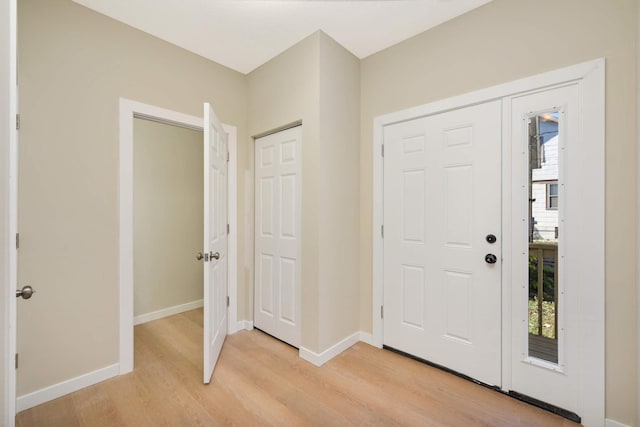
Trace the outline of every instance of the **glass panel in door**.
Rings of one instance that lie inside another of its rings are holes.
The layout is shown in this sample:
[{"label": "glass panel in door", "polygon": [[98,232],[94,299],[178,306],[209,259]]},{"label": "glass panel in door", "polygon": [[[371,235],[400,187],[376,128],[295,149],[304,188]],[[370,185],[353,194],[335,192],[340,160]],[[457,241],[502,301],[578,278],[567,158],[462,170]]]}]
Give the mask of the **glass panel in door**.
[{"label": "glass panel in door", "polygon": [[528,122],[529,164],[529,246],[528,309],[528,356],[556,364],[558,363],[558,276],[559,208],[559,111],[550,111],[530,116]]}]

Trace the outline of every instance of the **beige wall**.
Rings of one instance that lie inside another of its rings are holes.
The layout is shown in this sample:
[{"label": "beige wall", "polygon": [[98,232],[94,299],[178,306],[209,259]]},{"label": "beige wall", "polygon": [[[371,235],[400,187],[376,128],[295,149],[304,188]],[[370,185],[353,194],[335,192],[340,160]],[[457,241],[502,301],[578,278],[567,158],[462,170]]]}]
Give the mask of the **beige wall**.
[{"label": "beige wall", "polygon": [[7,363],[8,349],[8,343],[5,331],[8,313],[7,289],[9,285],[9,255],[5,244],[8,240],[9,216],[8,194],[9,178],[8,174],[10,122],[9,86],[10,74],[9,61],[10,55],[9,26],[9,0],[0,3],[0,266],[0,322],[0,348],[2,349],[0,357],[0,423],[4,423],[7,409],[5,405],[5,395],[6,389],[5,368]]},{"label": "beige wall", "polygon": [[[635,278],[635,179],[636,169],[635,120],[636,1],[632,0],[580,0],[552,1],[498,0],[360,62],[360,147],[348,143],[358,136],[341,118],[353,116],[356,62],[320,32],[312,35],[246,77],[65,0],[21,0],[19,13],[20,73],[22,114],[20,219],[22,242],[19,280],[37,285],[39,298],[20,311],[19,345],[24,369],[20,371],[18,394],[23,394],[117,362],[117,238],[118,96],[200,116],[203,101],[211,101],[222,121],[238,127],[239,319],[253,318],[253,141],[248,137],[300,119],[303,123],[303,345],[316,352],[352,330],[353,313],[359,313],[359,327],[371,331],[372,119],[379,115],[599,57],[607,58],[606,237],[606,349],[607,417],[633,425],[637,400]],[[349,285],[353,272],[334,252],[338,247],[343,259],[359,256],[359,310]],[[348,197],[359,198],[359,220],[355,221]],[[360,245],[355,251],[350,244],[359,221]],[[334,306],[339,314],[335,325],[327,316]],[[345,206],[335,210],[320,209],[328,203]],[[341,178],[350,184],[338,189]],[[353,156],[359,156],[360,165],[353,164]],[[330,268],[339,268],[339,280]]]},{"label": "beige wall", "polygon": [[[239,171],[246,169],[242,157],[246,152],[246,87],[245,76],[86,9],[67,0],[20,0],[19,5],[19,70],[22,123],[20,134],[20,230],[22,238],[19,269],[20,283],[31,283],[39,292],[30,304],[20,306],[18,336],[21,367],[18,373],[18,396],[118,362],[118,99],[123,97],[201,117],[204,101],[211,101],[222,122],[238,127]],[[243,175],[239,174],[239,212],[243,212]],[[239,274],[240,288],[244,289],[243,274]]]},{"label": "beige wall", "polygon": [[258,134],[298,120],[302,120],[302,270],[302,346],[314,352],[320,352],[358,330],[358,279],[357,275],[358,227],[358,162],[359,60],[322,32],[317,32],[257,69],[248,75],[248,119],[250,135]]},{"label": "beige wall", "polygon": [[195,254],[203,249],[203,171],[202,132],[158,122],[135,118],[134,123],[134,316],[140,315],[203,299],[203,271],[202,262],[196,260]]},{"label": "beige wall", "polygon": [[604,56],[607,61],[606,96],[606,417],[635,426],[637,397],[636,342],[636,245],[636,217],[635,202],[636,148],[635,115],[636,4],[634,0],[582,0],[552,1],[496,0],[487,5],[363,60],[361,64],[361,155],[360,232],[361,329],[371,331],[372,177],[372,123],[375,116]]},{"label": "beige wall", "polygon": [[[302,222],[301,251],[302,325],[301,346],[317,351],[318,343],[318,232],[317,228],[319,204],[317,196],[319,189],[319,169],[317,159],[319,155],[319,45],[320,33],[315,33],[255,70],[248,75],[248,133],[253,136],[299,120],[303,121],[301,150],[302,154],[301,177],[302,192],[301,211]],[[247,318],[253,318],[253,300],[247,298]],[[247,232],[253,237],[253,223],[251,228],[247,227]],[[253,253],[251,253],[251,266],[253,266]],[[253,204],[253,186],[251,190]],[[253,146],[253,139],[248,141]],[[253,178],[253,167],[250,174]]]},{"label": "beige wall", "polygon": [[320,129],[319,155],[316,160],[320,169],[320,179],[318,231],[319,240],[318,244],[319,256],[318,260],[319,350],[324,350],[359,330],[358,254],[359,228],[359,133],[360,61],[327,35],[320,33]]}]

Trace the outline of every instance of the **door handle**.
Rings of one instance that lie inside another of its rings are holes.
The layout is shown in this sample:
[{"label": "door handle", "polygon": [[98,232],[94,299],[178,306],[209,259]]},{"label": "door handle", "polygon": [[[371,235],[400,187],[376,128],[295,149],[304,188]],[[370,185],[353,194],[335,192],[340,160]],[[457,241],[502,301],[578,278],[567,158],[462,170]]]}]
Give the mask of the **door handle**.
[{"label": "door handle", "polygon": [[27,299],[31,298],[34,293],[36,292],[30,285],[26,285],[20,290],[16,290],[16,297],[22,297],[23,299]]},{"label": "door handle", "polygon": [[494,264],[497,262],[497,258],[496,255],[490,253],[485,256],[485,261],[490,264]]},{"label": "door handle", "polygon": [[197,261],[198,260],[203,260],[203,258],[205,262],[207,262],[214,259],[218,260],[220,257],[220,253],[218,252],[214,252],[216,253],[211,252],[203,254],[202,252],[198,252],[196,256]]}]

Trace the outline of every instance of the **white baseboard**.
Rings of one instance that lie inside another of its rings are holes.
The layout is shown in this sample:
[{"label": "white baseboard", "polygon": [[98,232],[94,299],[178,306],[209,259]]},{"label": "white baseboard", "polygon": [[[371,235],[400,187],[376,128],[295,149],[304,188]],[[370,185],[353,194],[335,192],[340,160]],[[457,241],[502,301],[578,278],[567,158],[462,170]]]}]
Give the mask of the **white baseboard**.
[{"label": "white baseboard", "polygon": [[137,325],[155,320],[177,314],[187,311],[203,307],[203,299],[187,303],[174,306],[163,309],[140,315],[134,317],[134,325]]},{"label": "white baseboard", "polygon": [[605,419],[605,427],[630,427],[625,424],[609,419]]},{"label": "white baseboard", "polygon": [[249,331],[254,329],[254,322],[250,320],[243,320],[238,322],[239,328],[238,330],[244,329]]},{"label": "white baseboard", "polygon": [[41,389],[18,397],[16,403],[16,408],[17,412],[25,410],[84,388],[114,377],[119,374],[119,364],[114,364],[97,370]]},{"label": "white baseboard", "polygon": [[358,334],[360,334],[360,341],[372,346],[376,347],[380,347],[376,345],[376,344],[372,334],[370,333],[362,332],[362,331]]},{"label": "white baseboard", "polygon": [[236,322],[234,323],[236,324],[229,324],[228,330],[228,334],[233,334],[242,330],[253,330],[254,326],[253,325],[253,321],[247,320],[241,320]]},{"label": "white baseboard", "polygon": [[318,354],[301,346],[299,349],[299,357],[317,366],[321,366],[353,345],[360,341],[361,334],[360,332],[356,332],[324,351]]}]

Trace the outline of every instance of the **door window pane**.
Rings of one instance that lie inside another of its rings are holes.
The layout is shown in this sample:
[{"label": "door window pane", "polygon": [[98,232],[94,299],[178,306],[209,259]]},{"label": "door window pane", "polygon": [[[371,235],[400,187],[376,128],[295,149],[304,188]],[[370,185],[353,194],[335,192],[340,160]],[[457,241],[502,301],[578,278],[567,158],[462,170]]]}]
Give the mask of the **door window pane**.
[{"label": "door window pane", "polygon": [[558,250],[559,222],[558,218],[559,200],[559,163],[558,159],[559,147],[559,115],[555,110],[529,117],[528,129],[529,159],[529,266],[528,319],[528,356],[558,364],[558,343],[557,330],[558,308]]}]

